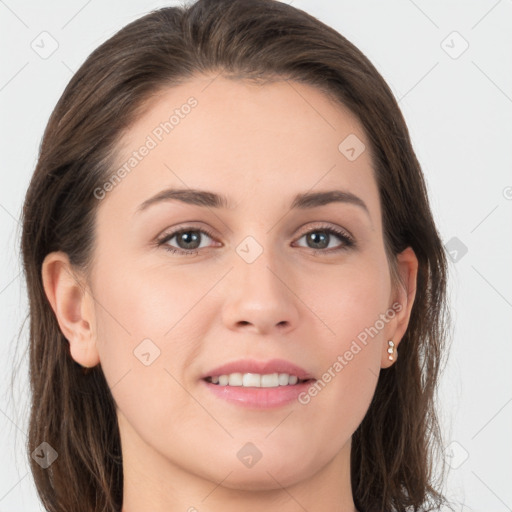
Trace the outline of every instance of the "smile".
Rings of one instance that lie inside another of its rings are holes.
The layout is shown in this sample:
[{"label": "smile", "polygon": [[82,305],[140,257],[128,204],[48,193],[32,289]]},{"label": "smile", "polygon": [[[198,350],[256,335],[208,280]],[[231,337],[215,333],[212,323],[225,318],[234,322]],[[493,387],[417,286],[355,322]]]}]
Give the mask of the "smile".
[{"label": "smile", "polygon": [[274,388],[282,386],[289,386],[304,382],[309,379],[299,379],[296,375],[284,373],[258,374],[257,373],[233,373],[207,377],[206,381],[219,386],[250,387],[257,388]]}]

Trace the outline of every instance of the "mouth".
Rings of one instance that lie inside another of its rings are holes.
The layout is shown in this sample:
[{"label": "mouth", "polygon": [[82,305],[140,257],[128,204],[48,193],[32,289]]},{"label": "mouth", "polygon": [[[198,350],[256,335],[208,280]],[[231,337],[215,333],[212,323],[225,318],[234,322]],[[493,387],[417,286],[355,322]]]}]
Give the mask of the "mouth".
[{"label": "mouth", "polygon": [[268,374],[248,373],[242,373],[236,372],[229,374],[224,374],[206,377],[204,380],[209,383],[219,386],[239,387],[250,388],[276,388],[284,386],[293,386],[302,384],[314,380],[312,379],[301,379],[296,375],[285,373],[272,373]]},{"label": "mouth", "polygon": [[216,397],[235,406],[239,406],[256,410],[271,409],[284,406],[296,401],[298,396],[307,390],[316,379],[304,369],[286,360],[275,359],[266,361],[246,360],[241,360],[228,363],[207,372],[201,378],[206,389]]}]

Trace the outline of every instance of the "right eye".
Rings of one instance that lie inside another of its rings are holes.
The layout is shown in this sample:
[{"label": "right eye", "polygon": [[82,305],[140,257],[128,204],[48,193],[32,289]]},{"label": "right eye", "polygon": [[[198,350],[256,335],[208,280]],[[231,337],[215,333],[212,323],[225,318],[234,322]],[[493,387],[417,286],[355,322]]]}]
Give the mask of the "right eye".
[{"label": "right eye", "polygon": [[[213,238],[213,235],[205,229],[201,229],[190,227],[184,227],[186,228],[181,228],[166,234],[158,240],[158,246],[164,246],[164,249],[171,252],[184,255],[197,254],[198,250],[205,247],[201,247],[201,238],[205,236],[209,238]],[[185,247],[177,247],[167,244],[176,237],[176,242],[183,245]]]}]

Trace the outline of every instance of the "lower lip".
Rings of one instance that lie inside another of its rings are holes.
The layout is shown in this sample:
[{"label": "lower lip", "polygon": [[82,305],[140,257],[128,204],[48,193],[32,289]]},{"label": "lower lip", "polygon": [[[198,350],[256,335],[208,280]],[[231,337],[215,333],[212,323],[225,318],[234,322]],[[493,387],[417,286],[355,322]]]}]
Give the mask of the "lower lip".
[{"label": "lower lip", "polygon": [[313,384],[313,380],[294,385],[281,386],[272,388],[256,388],[237,386],[222,386],[202,380],[203,384],[216,396],[234,404],[244,407],[260,409],[267,409],[280,407],[290,403],[298,399],[299,394],[306,391]]}]

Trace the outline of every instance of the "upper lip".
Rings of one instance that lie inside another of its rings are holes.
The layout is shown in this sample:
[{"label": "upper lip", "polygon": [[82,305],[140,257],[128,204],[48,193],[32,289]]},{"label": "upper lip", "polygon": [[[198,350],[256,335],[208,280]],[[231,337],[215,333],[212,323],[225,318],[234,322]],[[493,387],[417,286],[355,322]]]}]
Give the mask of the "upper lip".
[{"label": "upper lip", "polygon": [[281,359],[275,359],[263,361],[245,359],[230,362],[207,371],[201,378],[205,378],[214,376],[227,375],[234,373],[254,373],[261,374],[284,373],[297,376],[300,380],[306,380],[315,378],[311,374],[304,369],[288,361]]}]

